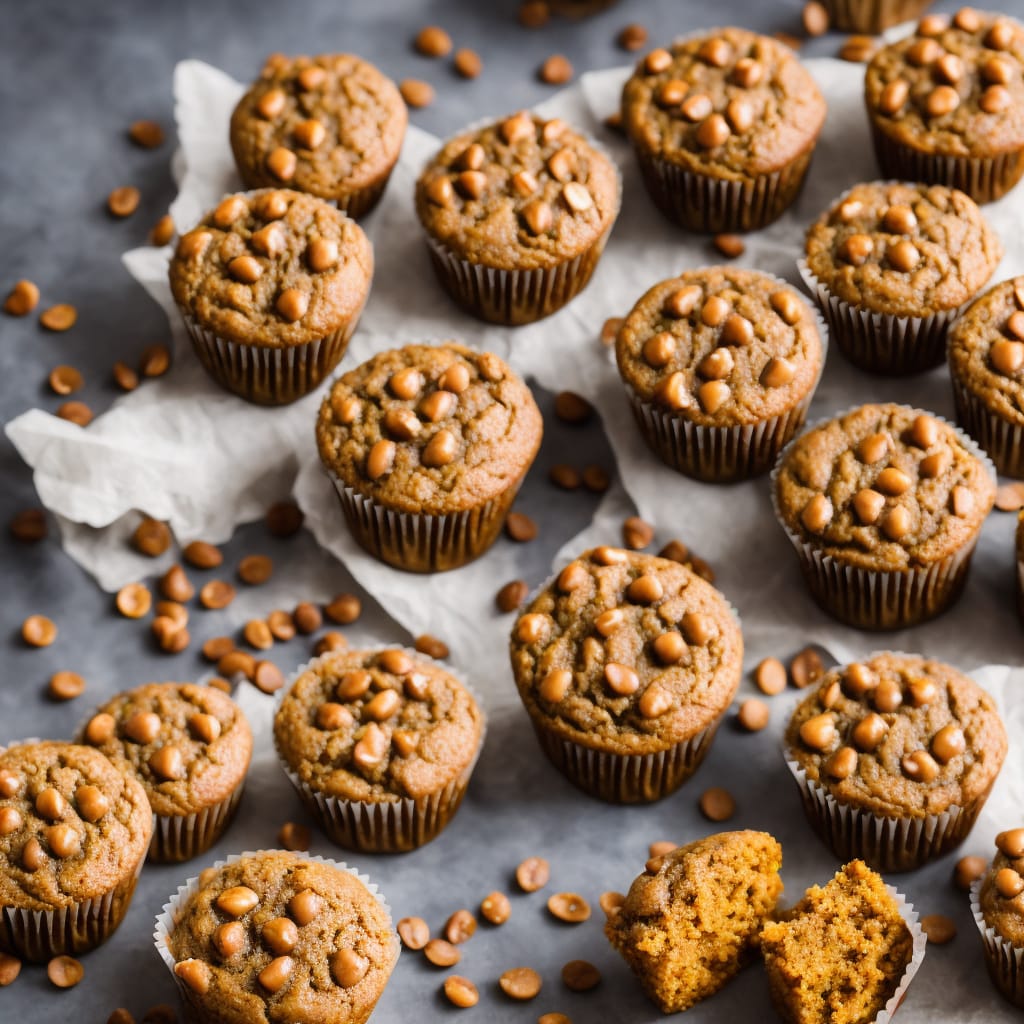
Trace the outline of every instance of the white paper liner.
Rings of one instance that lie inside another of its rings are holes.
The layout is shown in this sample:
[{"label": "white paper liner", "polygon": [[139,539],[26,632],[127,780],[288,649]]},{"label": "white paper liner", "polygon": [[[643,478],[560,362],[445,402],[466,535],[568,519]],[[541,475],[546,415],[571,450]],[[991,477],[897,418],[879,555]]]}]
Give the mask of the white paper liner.
[{"label": "white paper liner", "polygon": [[[169,939],[183,912],[188,901],[199,889],[199,874],[187,879],[169,899],[155,919],[153,939],[158,955],[172,975],[189,1018],[199,1024],[203,1024],[203,1017],[197,1013],[194,1004],[195,995],[177,975],[174,970],[176,962],[169,949]],[[386,913],[390,926],[393,920],[391,908],[377,886],[367,876],[345,863],[309,853],[294,853],[297,857],[334,868],[352,875],[362,883]],[[269,850],[257,850],[231,855],[214,863],[211,867],[217,869],[241,860],[281,851]],[[401,952],[401,948],[397,933],[392,930],[392,940],[394,956],[387,974],[393,971]],[[217,1019],[215,1014],[210,1019]]]},{"label": "white paper liner", "polygon": [[[459,808],[486,740],[487,720],[480,697],[458,672],[445,662],[397,645],[381,645],[359,649],[370,654],[398,648],[417,661],[425,661],[440,668],[456,679],[471,696],[481,716],[481,734],[475,753],[467,766],[440,791],[419,799],[403,798],[393,801],[366,802],[327,796],[305,783],[290,767],[275,742],[275,747],[282,769],[306,806],[331,840],[344,848],[363,853],[404,853],[420,847],[437,837],[452,820]],[[296,668],[275,695],[271,722],[275,720],[281,704],[298,678],[323,658],[314,658]]]},{"label": "white paper liner", "polygon": [[228,827],[242,797],[245,781],[244,776],[235,789],[224,800],[188,815],[154,815],[154,831],[147,858],[151,863],[167,863],[187,861],[204,852],[218,840]]},{"label": "white paper liner", "polygon": [[1024,427],[1003,418],[958,379],[951,365],[952,383],[957,422],[962,429],[975,439],[991,458],[1000,473],[1019,479],[1024,479]]},{"label": "white paper liner", "polygon": [[876,35],[885,29],[905,21],[918,18],[930,5],[933,0],[823,0],[829,15],[832,30],[863,34]]},{"label": "white paper liner", "polygon": [[972,882],[970,890],[970,904],[971,912],[980,933],[985,952],[986,967],[993,983],[1003,996],[1020,1009],[1024,1009],[1024,947],[1018,947],[1003,937],[985,921],[980,904],[981,889],[985,879],[984,875]]},{"label": "white paper liner", "polygon": [[[971,558],[981,532],[980,523],[972,539],[944,558],[927,566],[905,568],[886,571],[847,565],[804,539],[789,527],[779,509],[777,484],[778,476],[798,436],[783,449],[771,474],[771,500],[775,516],[797,553],[804,578],[813,597],[828,612],[841,621],[860,629],[880,631],[900,629],[934,618],[949,607],[956,600],[965,584]],[[942,417],[929,412],[934,419],[954,429],[959,441],[986,466],[994,482],[997,476],[992,462],[971,437]],[[835,419],[840,419],[860,407],[853,406],[817,421],[807,427],[802,436]]]}]

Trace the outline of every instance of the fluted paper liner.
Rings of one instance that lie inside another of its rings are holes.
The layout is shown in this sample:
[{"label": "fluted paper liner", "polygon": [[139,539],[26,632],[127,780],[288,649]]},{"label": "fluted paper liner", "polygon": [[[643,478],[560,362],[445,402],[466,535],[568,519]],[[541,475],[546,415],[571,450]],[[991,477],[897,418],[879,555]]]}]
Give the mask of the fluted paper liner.
[{"label": "fluted paper liner", "polygon": [[[482,721],[480,740],[469,764],[441,790],[418,799],[408,797],[376,802],[349,800],[325,795],[301,780],[288,764],[275,743],[275,748],[283,770],[304,804],[330,839],[340,847],[364,853],[400,853],[410,851],[424,845],[438,836],[458,811],[486,739],[486,716],[478,694],[459,674],[443,661],[427,659],[452,676],[467,690],[478,708]],[[298,678],[321,659],[314,658],[297,668],[275,696],[272,724],[282,702]],[[365,648],[368,653],[396,649],[397,644]],[[419,662],[427,657],[407,648],[400,648]]]},{"label": "fluted paper liner", "polygon": [[1024,426],[1011,422],[990,407],[953,373],[952,382],[954,400],[958,425],[977,441],[990,457],[1001,474],[1024,480]]},{"label": "fluted paper liner", "polygon": [[930,6],[931,0],[824,0],[832,30],[861,34],[877,35],[887,28],[918,17]]},{"label": "fluted paper liner", "polygon": [[[969,541],[942,559],[925,566],[889,570],[869,569],[848,565],[802,538],[787,525],[778,507],[777,478],[791,448],[800,438],[794,438],[780,454],[771,476],[771,501],[776,518],[797,552],[802,572],[811,594],[824,609],[841,621],[860,629],[881,631],[906,628],[937,616],[955,601],[965,584],[971,558],[981,532],[981,524]],[[991,460],[969,436],[940,416],[929,412],[930,416],[954,429],[960,442],[987,467],[994,480],[996,476]],[[808,426],[801,436],[834,419],[839,419],[858,408],[854,406],[824,418]]]},{"label": "fluted paper liner", "polygon": [[[175,960],[169,949],[169,938],[181,917],[188,900],[199,890],[199,874],[189,878],[173,893],[156,918],[153,939],[158,955],[172,975],[189,1019],[200,1024],[205,1024],[201,1006],[195,1006],[195,994],[175,973]],[[295,855],[309,861],[329,866],[352,875],[362,883],[387,914],[390,926],[392,920],[391,908],[375,884],[367,876],[345,863],[309,853],[296,853]],[[241,860],[279,851],[271,850],[256,850],[232,855],[215,862],[211,867],[217,869]],[[393,970],[398,960],[401,949],[397,934],[392,930],[392,939],[394,954],[389,971]]]},{"label": "fluted paper liner", "polygon": [[986,967],[994,985],[1011,1003],[1024,1010],[1024,947],[1017,946],[1003,937],[985,921],[980,904],[980,895],[985,876],[983,875],[972,883],[970,891],[970,902],[971,912],[980,933],[985,953]]}]

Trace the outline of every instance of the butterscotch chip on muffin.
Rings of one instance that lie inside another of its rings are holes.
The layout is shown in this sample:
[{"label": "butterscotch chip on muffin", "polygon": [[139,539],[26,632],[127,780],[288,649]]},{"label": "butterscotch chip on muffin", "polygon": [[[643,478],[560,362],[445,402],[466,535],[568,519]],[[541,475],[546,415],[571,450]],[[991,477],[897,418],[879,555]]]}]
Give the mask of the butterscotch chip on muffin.
[{"label": "butterscotch chip on muffin", "polygon": [[824,887],[813,886],[781,921],[767,923],[759,936],[774,1007],[787,1024],[859,1024],[874,1020],[898,991],[914,955],[914,939],[896,900],[887,890],[881,877],[856,859],[842,868]]},{"label": "butterscotch chip on muffin", "polygon": [[1024,1008],[1024,963],[1021,952],[1024,947],[1024,827],[1012,827],[996,835],[996,854],[990,866],[983,870],[983,875],[974,881],[971,888],[971,907],[982,938],[988,972],[996,988],[1012,1003],[1019,1008]]},{"label": "butterscotch chip on muffin", "polygon": [[753,955],[761,928],[772,913],[783,886],[778,873],[782,862],[782,847],[767,833],[747,830],[717,834],[668,852],[633,882],[623,903],[605,924],[606,937],[627,962],[650,997],[665,1014],[685,1010],[721,989]]},{"label": "butterscotch chip on muffin", "polygon": [[363,216],[379,201],[400,152],[408,121],[407,109],[395,84],[370,63],[352,54],[287,57],[278,53],[268,59],[259,78],[242,97],[231,116],[230,143],[241,178],[249,188],[285,186],[329,200],[353,217]]}]

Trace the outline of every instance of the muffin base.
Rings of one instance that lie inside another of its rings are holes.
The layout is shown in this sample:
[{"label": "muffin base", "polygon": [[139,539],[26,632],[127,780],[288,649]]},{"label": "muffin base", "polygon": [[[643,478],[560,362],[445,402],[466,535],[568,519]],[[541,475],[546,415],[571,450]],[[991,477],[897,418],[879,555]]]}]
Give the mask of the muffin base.
[{"label": "muffin base", "polygon": [[1001,936],[986,923],[980,905],[980,895],[984,877],[975,880],[970,889],[970,900],[971,912],[980,933],[985,953],[985,962],[990,977],[997,990],[1016,1007],[1024,1010],[1024,947],[1017,947]]},{"label": "muffin base", "polygon": [[884,177],[905,181],[916,181],[953,187],[965,192],[977,203],[982,204],[992,202],[1000,198],[1016,184],[1024,173],[1024,150],[1007,152],[993,157],[980,158],[960,157],[920,152],[892,139],[872,121],[871,127],[874,149]]},{"label": "muffin base", "polygon": [[832,29],[847,32],[876,35],[885,29],[905,21],[916,19],[932,4],[933,0],[823,0],[828,13]]},{"label": "muffin base", "polygon": [[187,861],[207,850],[223,835],[231,821],[241,799],[244,787],[244,780],[225,799],[190,815],[155,815],[153,836],[146,859],[152,863],[171,863]]},{"label": "muffin base", "polygon": [[965,431],[986,451],[1000,473],[1019,479],[1024,479],[1024,428],[1000,417],[954,376],[952,382],[957,424]]}]

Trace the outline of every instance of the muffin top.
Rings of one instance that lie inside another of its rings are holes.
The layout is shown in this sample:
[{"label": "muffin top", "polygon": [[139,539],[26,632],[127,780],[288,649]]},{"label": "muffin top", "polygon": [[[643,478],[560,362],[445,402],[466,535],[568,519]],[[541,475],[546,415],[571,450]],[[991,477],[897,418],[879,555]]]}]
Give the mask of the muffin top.
[{"label": "muffin top", "polygon": [[680,40],[667,49],[656,49],[644,56],[625,85],[622,98],[623,128],[639,150],[694,172],[727,180],[773,173],[791,163],[814,143],[825,119],[826,104],[814,80],[788,47],[773,39],[739,28],[725,28]]},{"label": "muffin top", "polygon": [[929,565],[951,554],[972,540],[994,504],[995,482],[987,463],[972,452],[955,428],[925,412],[894,404],[865,405],[810,429],[783,451],[775,476],[775,504],[785,528],[803,542],[845,563],[869,570],[889,571]]},{"label": "muffin top", "polygon": [[1024,828],[1018,827],[1000,833],[996,838],[997,851],[992,864],[981,881],[978,901],[986,924],[997,932],[1002,938],[1018,947],[1024,947]]},{"label": "muffin top", "polygon": [[483,128],[467,131],[448,141],[423,170],[417,182],[415,200],[418,217],[431,238],[470,262],[505,270],[524,270],[553,267],[584,252],[610,229],[619,211],[620,179],[614,164],[585,138],[560,119],[546,120],[522,111]]},{"label": "muffin top", "polygon": [[296,346],[317,340],[343,327],[363,309],[374,267],[371,245],[359,225],[328,203],[311,195],[280,189],[230,195],[180,239],[168,273],[174,300],[205,328],[235,343],[280,347]]},{"label": "muffin top", "polygon": [[932,313],[953,310],[970,300],[990,278],[1004,253],[998,237],[983,217],[976,203],[962,191],[939,185],[876,182],[857,185],[848,192],[809,229],[806,239],[807,265],[816,278],[837,297],[854,306],[889,315],[921,317]]},{"label": "muffin top", "polygon": [[1007,748],[1006,733],[992,697],[972,680],[947,665],[918,656],[885,654],[827,672],[816,691],[798,705],[786,730],[787,756],[796,761],[811,780],[826,788],[838,801],[887,817],[921,817],[940,813],[952,806],[966,807],[986,793],[1000,770]]},{"label": "muffin top", "polygon": [[546,730],[582,746],[613,753],[645,755],[662,751],[697,734],[716,720],[731,701],[741,676],[743,645],[739,624],[728,603],[716,589],[678,562],[611,547],[597,547],[569,563],[526,607],[513,628],[510,651],[514,675],[524,704],[531,717]]},{"label": "muffin top", "polygon": [[501,358],[451,342],[436,346],[412,345],[378,354],[337,379],[321,406],[317,426],[317,440],[322,463],[346,485],[382,504],[404,513],[439,515],[479,506],[517,484],[530,466],[538,450],[543,430],[542,418],[531,393],[520,377]]},{"label": "muffin top", "polygon": [[1004,419],[1018,426],[1024,426],[1024,276],[1000,283],[972,303],[950,330],[947,351],[950,367],[957,381],[985,403],[988,408]]},{"label": "muffin top", "polygon": [[95,750],[74,744],[46,741],[12,746],[0,753],[0,906],[43,911],[73,905],[104,894],[133,876],[149,848],[153,825],[151,809],[141,784]]},{"label": "muffin top", "polygon": [[618,333],[615,351],[621,377],[641,399],[656,403],[706,427],[760,422],[798,404],[814,388],[822,367],[823,352],[816,314],[790,285],[755,271],[715,267],[689,271],[654,286],[635,304]]},{"label": "muffin top", "polygon": [[470,692],[443,667],[397,648],[378,650],[343,650],[312,661],[294,682],[275,713],[274,736],[279,754],[299,780],[324,795],[362,802],[391,802],[406,798],[418,799],[440,791],[473,763],[483,738],[484,716]]},{"label": "muffin top", "polygon": [[344,204],[350,194],[374,185],[396,163],[408,121],[407,109],[395,84],[373,65],[351,54],[288,57],[276,53],[267,60],[258,80],[245,93],[233,111],[230,129],[232,147],[245,182],[253,186],[285,184],[294,189]]},{"label": "muffin top", "polygon": [[330,864],[279,850],[250,855],[203,873],[198,889],[183,903],[167,942],[179,978],[186,984],[192,1003],[215,1010],[215,1019],[226,1024],[250,1024],[254,1021],[297,1024],[365,1020],[386,984],[399,952],[387,910],[355,875]]},{"label": "muffin top", "polygon": [[869,64],[865,82],[865,99],[874,124],[890,139],[923,153],[976,158],[992,157],[1024,148],[1024,31],[1017,22],[1001,14],[990,14],[964,7],[950,17],[934,14],[922,18],[915,33],[881,49]]},{"label": "muffin top", "polygon": [[254,745],[250,727],[241,709],[228,695],[214,688],[190,683],[149,683],[117,695],[99,708],[82,729],[81,742],[94,747],[140,780],[156,815],[184,817],[225,800],[245,778]]}]

